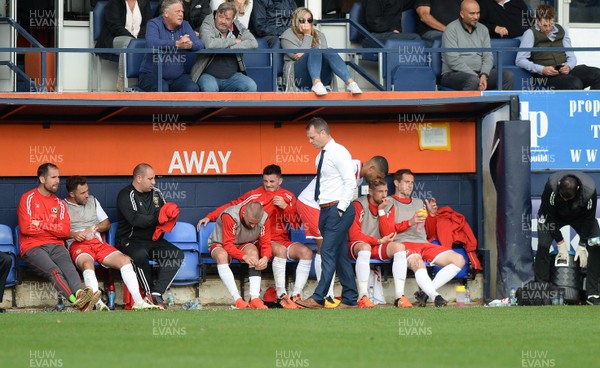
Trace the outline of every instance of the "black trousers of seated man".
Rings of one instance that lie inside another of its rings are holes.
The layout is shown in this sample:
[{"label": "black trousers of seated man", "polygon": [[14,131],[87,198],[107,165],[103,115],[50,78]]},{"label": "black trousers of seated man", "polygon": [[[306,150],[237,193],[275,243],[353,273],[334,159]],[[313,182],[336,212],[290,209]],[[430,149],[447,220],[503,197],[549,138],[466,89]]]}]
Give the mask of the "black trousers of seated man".
[{"label": "black trousers of seated man", "polygon": [[533,74],[534,80],[543,81],[547,85],[542,87],[549,87],[556,90],[582,90],[588,87],[592,90],[600,90],[600,69],[595,67],[591,67],[582,64],[577,66],[571,70],[569,74],[561,74],[553,77],[543,76],[537,74]]},{"label": "black trousers of seated man", "polygon": [[[538,246],[534,264],[535,281],[547,282],[551,282],[551,270],[552,266],[550,260],[549,248],[553,241],[552,233],[555,229],[559,229],[565,226],[571,226],[580,237],[580,244],[587,244],[588,240],[600,236],[600,227],[595,217],[583,218],[576,218],[568,220],[547,217],[544,223],[538,223]],[[593,246],[586,246],[588,255],[586,290],[587,296],[596,295],[600,295],[600,244]]]},{"label": "black trousers of seated man", "polygon": [[[173,281],[177,273],[183,262],[184,256],[182,251],[172,244],[160,237],[157,241],[131,239],[127,246],[122,246],[118,248],[121,252],[130,257],[139,280],[147,295],[153,293],[164,294]],[[153,281],[152,272],[153,265],[149,264],[149,261],[153,261],[157,264],[154,267],[158,268],[158,276]]]}]

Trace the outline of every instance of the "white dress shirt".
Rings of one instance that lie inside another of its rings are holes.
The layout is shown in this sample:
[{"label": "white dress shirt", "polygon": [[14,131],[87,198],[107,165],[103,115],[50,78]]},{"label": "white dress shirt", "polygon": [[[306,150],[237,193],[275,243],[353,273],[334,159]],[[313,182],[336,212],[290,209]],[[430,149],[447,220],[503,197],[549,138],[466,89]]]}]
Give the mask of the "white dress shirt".
[{"label": "white dress shirt", "polygon": [[[332,138],[323,148],[325,152],[323,163],[321,168],[319,204],[324,204],[336,201],[339,201],[337,208],[342,211],[345,211],[352,201],[356,185],[356,178],[354,172],[354,167],[350,153],[345,147],[336,143]],[[318,166],[322,150],[316,157],[315,165]]]},{"label": "white dress shirt", "polygon": [[[316,201],[315,203],[314,197],[316,186],[316,177],[314,177],[308,185],[300,194],[296,199],[306,205],[316,209],[321,209]],[[363,179],[360,175],[362,164],[360,160],[352,160],[354,167],[354,172],[357,186],[361,186]]]},{"label": "white dress shirt", "polygon": [[141,28],[142,19],[142,15],[137,0],[133,10],[133,12],[127,3],[126,6],[127,10],[125,28],[131,33],[133,37],[137,38],[138,35]]}]

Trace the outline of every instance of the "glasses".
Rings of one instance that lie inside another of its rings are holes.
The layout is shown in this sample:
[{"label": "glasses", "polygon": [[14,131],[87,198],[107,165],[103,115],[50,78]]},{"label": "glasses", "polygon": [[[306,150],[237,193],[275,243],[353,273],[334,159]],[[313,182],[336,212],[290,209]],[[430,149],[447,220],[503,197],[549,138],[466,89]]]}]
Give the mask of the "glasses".
[{"label": "glasses", "polygon": [[308,22],[308,23],[312,24],[313,22],[313,18],[305,19],[306,18],[301,18],[297,21],[299,21],[299,23],[304,24]]}]

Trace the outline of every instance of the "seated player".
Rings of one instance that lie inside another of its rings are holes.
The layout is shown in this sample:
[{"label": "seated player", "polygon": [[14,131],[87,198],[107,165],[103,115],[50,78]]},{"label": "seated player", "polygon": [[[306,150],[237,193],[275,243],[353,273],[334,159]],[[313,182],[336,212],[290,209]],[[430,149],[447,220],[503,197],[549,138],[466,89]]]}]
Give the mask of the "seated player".
[{"label": "seated player", "polygon": [[[268,309],[260,297],[261,271],[266,268],[271,257],[271,246],[270,227],[266,224],[268,216],[259,202],[251,202],[244,205],[232,206],[226,209],[218,218],[213,231],[209,237],[208,243],[211,257],[216,260],[218,273],[221,279],[230,293],[238,309],[244,309],[249,307],[253,309]],[[240,295],[235,283],[234,277],[229,265],[232,258],[248,264],[249,268],[249,285],[250,303],[246,302]],[[259,250],[255,244],[258,243]]]},{"label": "seated player", "polygon": [[[131,293],[134,303],[132,310],[153,309],[158,309],[158,307],[143,300],[139,290],[139,286],[135,272],[129,258],[112,246],[104,242],[99,234],[109,230],[111,224],[106,214],[97,199],[89,194],[89,189],[86,177],[72,176],[66,180],[66,186],[69,196],[65,200],[70,219],[71,229],[71,239],[67,240],[70,254],[77,268],[82,271],[85,286],[91,287],[94,292],[99,291],[98,282],[94,270],[94,262],[97,261],[105,267],[120,270],[123,281]],[[99,299],[96,304],[97,310],[106,311],[110,309]]]},{"label": "seated player", "polygon": [[[315,195],[316,176],[301,193],[298,197],[297,210],[303,224],[306,237],[314,239],[318,247],[315,259],[315,272],[318,281],[321,277],[321,261],[320,250],[322,242],[322,237],[319,230],[318,225],[320,213],[320,208],[318,204],[314,199]],[[354,165],[354,171],[358,187],[362,184],[364,178],[368,182],[382,179],[388,174],[388,162],[383,156],[375,156],[363,164],[360,160],[352,160]],[[325,300],[325,308],[336,308],[340,301],[334,298],[334,293],[333,289],[334,285],[335,273]]]},{"label": "seated player", "polygon": [[[370,267],[370,259],[386,260],[393,259],[392,271],[395,287],[396,298],[394,303],[395,307],[412,308],[411,304],[404,294],[404,290],[407,268],[407,262],[405,249],[401,243],[393,241],[396,236],[394,231],[383,237],[381,224],[391,218],[388,214],[392,206],[391,198],[387,197],[388,191],[388,184],[380,179],[369,183],[369,194],[359,198],[353,202],[356,213],[354,222],[349,230],[349,249],[351,258],[356,260],[356,269],[358,293],[359,297],[358,304],[360,308],[370,308],[374,306],[368,295],[368,282]],[[389,225],[386,230],[390,229]]]},{"label": "seated player", "polygon": [[[278,165],[271,164],[265,167],[263,171],[263,186],[257,188],[246,193],[240,197],[218,208],[199,221],[198,227],[211,221],[215,221],[224,210],[233,205],[241,205],[251,202],[260,202],[269,218],[268,224],[270,228],[273,259],[272,265],[277,293],[280,305],[287,309],[293,309],[298,308],[293,301],[301,299],[301,295],[309,276],[313,253],[311,249],[298,242],[292,242],[289,237],[289,229],[299,227],[299,221],[296,209],[296,198],[293,193],[281,187],[283,181],[281,169]],[[292,299],[287,294],[285,282],[286,266],[286,259],[297,260],[298,262]]]},{"label": "seated player", "polygon": [[[435,307],[443,307],[448,303],[436,290],[455,277],[465,264],[464,258],[458,253],[449,248],[436,245],[428,242],[425,230],[425,221],[435,216],[437,212],[437,206],[434,198],[426,201],[428,217],[422,199],[411,197],[414,185],[414,175],[409,169],[400,169],[394,175],[395,194],[391,197],[393,205],[389,213],[395,224],[393,229],[397,234],[395,241],[402,242],[406,249],[408,268],[414,272],[417,283],[422,290],[415,293],[419,306],[425,307],[428,299],[433,299]],[[436,275],[433,281],[428,276],[424,261],[443,267]],[[388,228],[387,232],[393,231]]]},{"label": "seated player", "polygon": [[59,294],[71,302],[73,306],[84,312],[91,310],[100,297],[100,292],[94,293],[90,287],[83,287],[79,276],[64,245],[64,239],[68,238],[70,233],[70,220],[64,204],[55,194],[58,190],[60,179],[58,167],[51,163],[46,163],[39,166],[37,172],[39,186],[25,193],[21,197],[17,210],[19,229],[19,245],[21,258],[37,273],[50,281]]}]

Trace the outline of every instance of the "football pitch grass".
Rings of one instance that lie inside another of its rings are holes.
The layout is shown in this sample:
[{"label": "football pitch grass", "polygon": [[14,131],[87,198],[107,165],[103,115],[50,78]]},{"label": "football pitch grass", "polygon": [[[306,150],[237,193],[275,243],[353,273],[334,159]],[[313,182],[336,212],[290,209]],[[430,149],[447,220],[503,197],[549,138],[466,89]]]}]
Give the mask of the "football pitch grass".
[{"label": "football pitch grass", "polygon": [[383,307],[373,309],[331,310],[292,310],[274,309],[263,311],[251,310],[205,309],[198,311],[175,310],[143,312],[118,311],[107,313],[24,312],[0,315],[1,367],[183,367],[412,367],[600,367],[598,308],[589,306],[547,306],[543,307],[526,307],[416,308],[405,310]]}]

